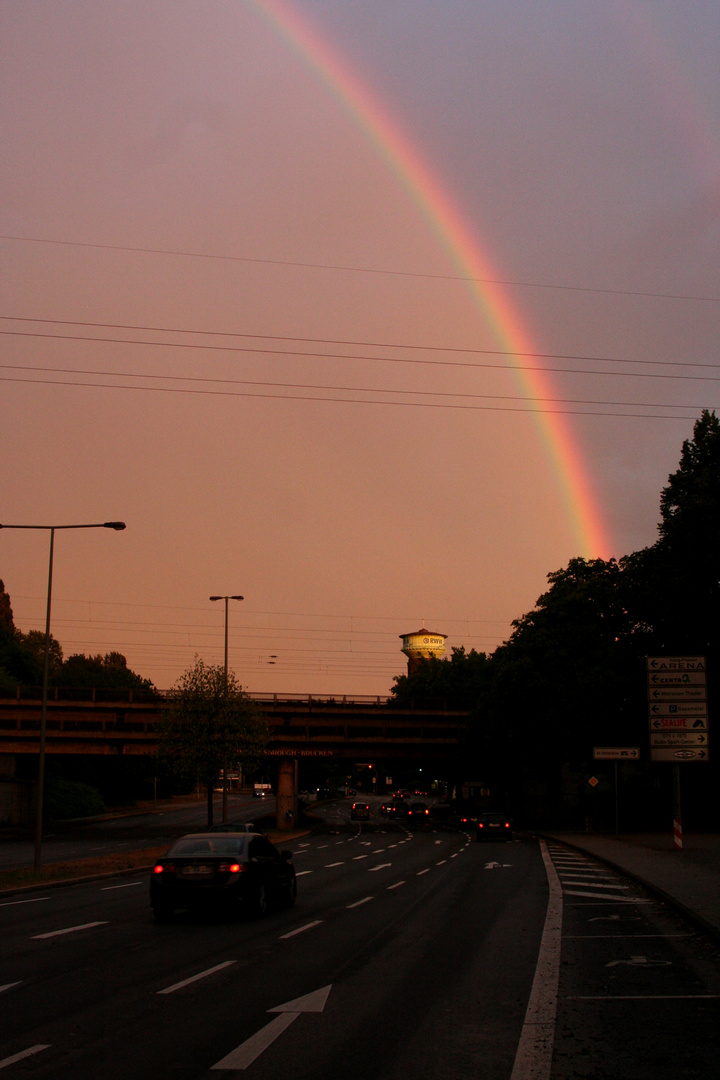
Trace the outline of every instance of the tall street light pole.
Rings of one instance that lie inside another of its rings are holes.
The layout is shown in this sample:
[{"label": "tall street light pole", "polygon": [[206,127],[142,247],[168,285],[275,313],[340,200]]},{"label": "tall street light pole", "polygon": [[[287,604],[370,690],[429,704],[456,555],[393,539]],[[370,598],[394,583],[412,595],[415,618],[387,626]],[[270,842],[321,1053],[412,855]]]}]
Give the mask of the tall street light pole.
[{"label": "tall street light pole", "polygon": [[[210,601],[224,600],[225,610],[224,664],[225,688],[227,692],[228,676],[228,605],[230,600],[242,601],[245,597],[238,595],[226,596],[210,596]],[[222,822],[227,824],[227,762],[224,762],[223,771],[222,810]]]},{"label": "tall street light pole", "polygon": [[121,531],[126,528],[125,523],[116,521],[100,523],[50,526],[46,525],[14,525],[0,524],[0,529],[44,530],[50,532],[50,543],[46,619],[43,680],[39,753],[35,833],[34,866],[35,873],[40,869],[42,845],[42,825],[47,717],[47,710],[49,675],[50,627],[54,540],[55,531],[69,529],[106,528]]}]

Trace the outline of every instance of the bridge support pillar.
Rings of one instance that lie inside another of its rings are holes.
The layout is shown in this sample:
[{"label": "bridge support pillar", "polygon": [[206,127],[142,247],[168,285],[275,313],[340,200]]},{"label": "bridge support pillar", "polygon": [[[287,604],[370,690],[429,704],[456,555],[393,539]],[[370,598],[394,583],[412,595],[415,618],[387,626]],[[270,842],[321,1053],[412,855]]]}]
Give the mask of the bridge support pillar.
[{"label": "bridge support pillar", "polygon": [[298,817],[298,763],[295,758],[281,758],[278,764],[276,810],[276,828],[281,831],[289,831],[297,827]]}]

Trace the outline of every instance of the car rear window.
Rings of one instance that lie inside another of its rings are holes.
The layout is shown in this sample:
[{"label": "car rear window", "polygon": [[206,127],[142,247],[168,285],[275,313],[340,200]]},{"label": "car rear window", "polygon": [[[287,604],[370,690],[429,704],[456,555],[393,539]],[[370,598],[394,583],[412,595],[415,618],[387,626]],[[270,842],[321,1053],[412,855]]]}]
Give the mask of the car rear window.
[{"label": "car rear window", "polygon": [[218,835],[211,838],[205,837],[194,837],[184,838],[176,842],[169,851],[167,855],[174,856],[197,855],[243,855],[246,849],[247,841],[241,838]]}]

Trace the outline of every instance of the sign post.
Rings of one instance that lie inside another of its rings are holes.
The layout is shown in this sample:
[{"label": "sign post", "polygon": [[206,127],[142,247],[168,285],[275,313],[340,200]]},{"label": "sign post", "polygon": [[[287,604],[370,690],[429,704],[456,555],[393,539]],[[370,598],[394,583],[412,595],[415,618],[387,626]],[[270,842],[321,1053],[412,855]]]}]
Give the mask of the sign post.
[{"label": "sign post", "polygon": [[709,761],[708,736],[709,725],[707,707],[706,658],[702,656],[647,657],[648,701],[651,762],[670,761],[673,765],[673,833],[675,850],[683,850],[681,799],[680,762]]}]

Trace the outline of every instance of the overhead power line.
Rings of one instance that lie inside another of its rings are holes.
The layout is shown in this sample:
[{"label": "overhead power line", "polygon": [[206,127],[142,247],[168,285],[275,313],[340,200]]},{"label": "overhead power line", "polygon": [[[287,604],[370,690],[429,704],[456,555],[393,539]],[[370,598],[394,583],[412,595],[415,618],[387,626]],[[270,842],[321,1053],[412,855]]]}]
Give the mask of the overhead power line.
[{"label": "overhead power line", "polygon": [[353,273],[466,283],[491,284],[504,286],[590,294],[717,303],[720,297],[688,294],[663,293],[638,290],[603,288],[553,283],[527,281],[434,273],[294,260],[274,259],[160,248],[140,247],[22,236],[0,233],[0,240],[99,250],[189,258],[281,267]]}]

